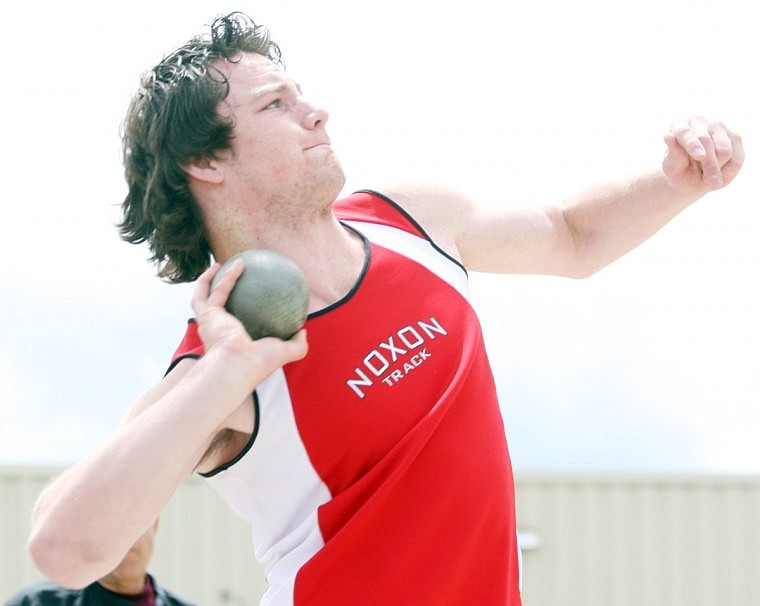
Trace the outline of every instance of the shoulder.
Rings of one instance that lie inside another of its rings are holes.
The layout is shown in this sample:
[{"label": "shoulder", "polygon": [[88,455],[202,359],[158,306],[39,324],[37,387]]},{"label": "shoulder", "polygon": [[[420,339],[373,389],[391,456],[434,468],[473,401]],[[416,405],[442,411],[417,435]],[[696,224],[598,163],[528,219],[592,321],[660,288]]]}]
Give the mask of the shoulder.
[{"label": "shoulder", "polygon": [[158,586],[153,580],[156,595],[156,606],[198,606],[194,603],[184,599],[173,593]]},{"label": "shoulder", "polygon": [[371,190],[391,202],[407,215],[430,239],[454,258],[460,259],[457,243],[460,231],[467,222],[472,210],[472,204],[469,198],[454,188],[430,184],[424,185],[401,184]]},{"label": "shoulder", "polygon": [[74,605],[78,602],[74,601],[81,594],[81,590],[73,590],[62,587],[50,581],[45,581],[27,587],[20,591],[4,603],[4,606],[51,606]]},{"label": "shoulder", "polygon": [[452,187],[433,184],[412,185],[407,183],[385,188],[382,192],[393,200],[418,220],[427,229],[452,229],[459,219],[471,211],[473,207],[472,201],[462,192]]},{"label": "shoulder", "polygon": [[182,598],[168,590],[160,586],[152,574],[147,574],[156,596],[156,606],[197,606],[195,602],[191,602]]}]

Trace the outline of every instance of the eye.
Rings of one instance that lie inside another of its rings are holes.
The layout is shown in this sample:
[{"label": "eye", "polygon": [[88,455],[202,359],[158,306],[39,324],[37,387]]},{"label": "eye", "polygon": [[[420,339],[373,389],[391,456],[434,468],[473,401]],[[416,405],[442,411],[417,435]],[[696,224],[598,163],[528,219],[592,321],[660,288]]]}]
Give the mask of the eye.
[{"label": "eye", "polygon": [[265,106],[264,109],[278,109],[282,107],[283,103],[282,99],[278,98],[277,98]]}]

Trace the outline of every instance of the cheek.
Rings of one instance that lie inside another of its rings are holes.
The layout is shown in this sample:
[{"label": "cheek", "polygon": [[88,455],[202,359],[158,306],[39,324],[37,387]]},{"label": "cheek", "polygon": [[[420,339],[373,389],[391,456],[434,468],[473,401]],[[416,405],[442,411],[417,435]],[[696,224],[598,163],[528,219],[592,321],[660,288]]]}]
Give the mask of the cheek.
[{"label": "cheek", "polygon": [[280,166],[285,167],[298,161],[299,151],[295,144],[291,143],[283,136],[273,133],[270,137],[253,137],[241,142],[236,149],[236,156],[238,161],[254,168],[258,166],[273,168]]},{"label": "cheek", "polygon": [[259,151],[259,155],[251,158],[251,166],[256,177],[271,182],[284,185],[303,177],[305,169],[303,155],[285,146],[270,146]]}]

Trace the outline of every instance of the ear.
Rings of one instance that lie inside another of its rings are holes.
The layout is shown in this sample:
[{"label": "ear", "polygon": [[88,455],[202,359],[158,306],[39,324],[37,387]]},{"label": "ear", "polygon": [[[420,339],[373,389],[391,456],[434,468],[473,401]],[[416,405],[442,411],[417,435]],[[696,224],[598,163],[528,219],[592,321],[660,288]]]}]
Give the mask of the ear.
[{"label": "ear", "polygon": [[204,182],[216,184],[223,182],[224,176],[216,160],[207,158],[200,158],[191,161],[186,164],[180,166],[191,178]]}]

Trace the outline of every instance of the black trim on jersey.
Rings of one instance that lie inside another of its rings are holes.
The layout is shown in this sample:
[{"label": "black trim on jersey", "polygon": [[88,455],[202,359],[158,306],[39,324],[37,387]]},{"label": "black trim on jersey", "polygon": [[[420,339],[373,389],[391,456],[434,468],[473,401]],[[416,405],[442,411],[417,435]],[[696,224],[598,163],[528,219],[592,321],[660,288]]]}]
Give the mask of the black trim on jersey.
[{"label": "black trim on jersey", "polygon": [[467,269],[461,262],[453,257],[446,251],[439,246],[414,218],[399,204],[387,196],[381,193],[371,189],[359,189],[353,193],[366,193],[377,197],[383,200],[392,206],[410,222],[414,227],[420,231],[429,242],[434,249],[457,265],[467,274]]},{"label": "black trim on jersey", "polygon": [[202,356],[198,354],[185,354],[178,357],[172,361],[170,365],[167,369],[164,375],[164,378],[174,369],[179,362],[185,359],[200,359]]},{"label": "black trim on jersey", "polygon": [[351,298],[359,288],[365,277],[369,267],[371,259],[371,244],[367,237],[358,230],[341,220],[341,224],[346,228],[357,234],[362,240],[365,253],[365,257],[362,269],[358,278],[355,282],[351,289],[344,297],[324,308],[308,314],[308,319],[314,318],[324,314],[340,306]]},{"label": "black trim on jersey", "polygon": [[258,398],[256,391],[254,391],[252,395],[254,410],[254,427],[251,436],[243,449],[234,457],[229,461],[209,472],[197,472],[201,477],[208,478],[212,477],[229,468],[239,461],[242,457],[246,455],[252,447],[259,431],[260,419],[260,412]]},{"label": "black trim on jersey", "polygon": [[[357,229],[345,222],[350,220],[339,220],[343,226],[357,234],[362,240],[365,253],[365,258],[360,275],[349,292],[343,297],[334,303],[322,309],[308,314],[307,318],[314,318],[324,314],[340,306],[351,298],[361,285],[367,273],[371,259],[371,244],[368,238]],[[364,193],[372,195],[382,200],[390,205],[413,225],[424,237],[436,251],[461,268],[468,275],[467,269],[464,265],[439,246],[413,217],[402,207],[396,202],[387,196],[371,189],[361,189],[353,193]],[[252,433],[244,448],[234,457],[229,461],[209,472],[197,472],[201,477],[210,478],[231,467],[246,455],[252,447],[258,434],[260,425],[260,410],[257,392],[253,391],[252,396],[254,411],[254,425]],[[187,358],[199,359],[203,356],[196,354],[185,354],[173,360],[166,372],[165,377],[182,360]],[[359,223],[374,223],[371,221],[353,220]],[[187,323],[196,323],[195,318],[190,318]]]}]

